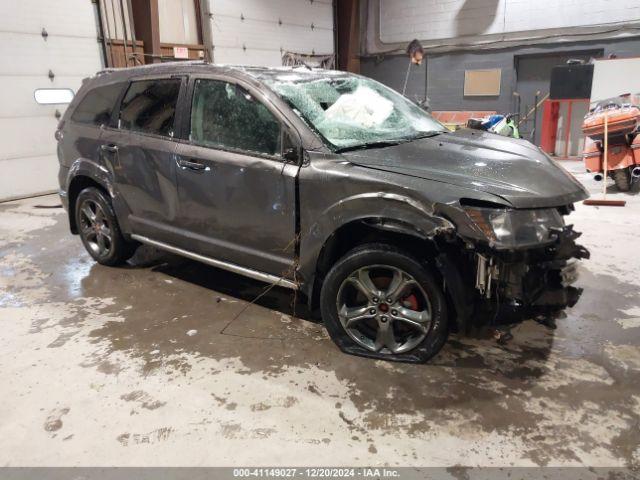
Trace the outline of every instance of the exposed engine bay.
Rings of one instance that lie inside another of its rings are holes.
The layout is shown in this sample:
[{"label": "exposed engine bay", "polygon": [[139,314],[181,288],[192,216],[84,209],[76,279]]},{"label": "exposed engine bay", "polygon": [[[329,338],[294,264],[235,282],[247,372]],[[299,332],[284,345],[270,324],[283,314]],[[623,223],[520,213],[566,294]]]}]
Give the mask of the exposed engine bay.
[{"label": "exposed engine bay", "polygon": [[555,238],[554,243],[544,248],[521,252],[515,251],[496,254],[476,254],[476,291],[488,302],[494,301],[498,308],[496,319],[507,322],[514,317],[518,319],[524,317],[551,316],[566,307],[573,307],[583,290],[572,286],[578,278],[578,259],[589,258],[589,251],[574,242],[581,234],[574,231],[572,226],[567,226],[552,233]]},{"label": "exposed engine bay", "polygon": [[[581,236],[570,224],[549,228],[544,246],[537,245],[532,247],[519,248],[512,244],[509,248],[501,248],[481,242],[473,243],[465,242],[466,255],[456,262],[458,270],[465,273],[463,281],[472,292],[473,301],[467,303],[465,308],[457,307],[459,323],[465,326],[500,325],[514,323],[527,319],[536,319],[544,323],[550,323],[565,308],[575,306],[583,290],[572,286],[578,278],[578,260],[589,258],[590,252],[575,241]],[[568,215],[573,206],[557,210]]]}]

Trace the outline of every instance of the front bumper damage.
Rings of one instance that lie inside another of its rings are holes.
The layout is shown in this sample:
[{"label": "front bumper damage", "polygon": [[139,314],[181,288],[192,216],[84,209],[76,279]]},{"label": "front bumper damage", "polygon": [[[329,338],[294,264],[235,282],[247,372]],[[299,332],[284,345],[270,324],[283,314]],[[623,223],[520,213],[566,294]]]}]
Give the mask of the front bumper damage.
[{"label": "front bumper damage", "polygon": [[486,314],[478,316],[482,323],[496,325],[514,323],[527,319],[552,318],[564,309],[575,305],[583,291],[573,286],[578,277],[578,259],[588,259],[590,255],[588,250],[574,241],[582,234],[573,230],[573,226],[569,225],[555,229],[551,233],[552,242],[544,247],[524,250],[493,251],[488,249],[475,254],[475,288],[479,298],[477,311]]}]

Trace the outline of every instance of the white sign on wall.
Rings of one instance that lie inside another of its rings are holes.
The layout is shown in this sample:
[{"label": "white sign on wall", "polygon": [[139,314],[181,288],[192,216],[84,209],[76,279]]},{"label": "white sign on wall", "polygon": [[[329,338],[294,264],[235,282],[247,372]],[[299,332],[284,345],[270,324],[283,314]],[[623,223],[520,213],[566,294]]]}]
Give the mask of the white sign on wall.
[{"label": "white sign on wall", "polygon": [[189,57],[188,47],[182,47],[174,46],[173,48],[174,58],[179,59],[188,59]]},{"label": "white sign on wall", "polygon": [[595,61],[591,95],[591,103],[596,102],[621,95],[626,94],[635,94],[640,93],[640,57],[635,58],[615,59],[605,59]]}]

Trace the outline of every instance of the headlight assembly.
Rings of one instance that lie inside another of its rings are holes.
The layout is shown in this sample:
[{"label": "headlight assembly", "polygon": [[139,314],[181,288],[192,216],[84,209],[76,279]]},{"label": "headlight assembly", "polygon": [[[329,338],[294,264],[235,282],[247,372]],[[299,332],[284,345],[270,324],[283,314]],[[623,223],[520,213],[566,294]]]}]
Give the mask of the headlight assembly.
[{"label": "headlight assembly", "polygon": [[501,248],[513,248],[543,245],[552,241],[550,234],[552,228],[560,228],[565,225],[562,216],[557,209],[540,209],[524,210],[470,207],[465,207],[465,211],[475,225],[483,234],[492,245]]}]

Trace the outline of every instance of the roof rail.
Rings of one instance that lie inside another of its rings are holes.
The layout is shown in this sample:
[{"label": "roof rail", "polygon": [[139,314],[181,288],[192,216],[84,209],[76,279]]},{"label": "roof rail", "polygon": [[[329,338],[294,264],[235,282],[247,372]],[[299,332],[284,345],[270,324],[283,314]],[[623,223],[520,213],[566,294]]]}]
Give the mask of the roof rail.
[{"label": "roof rail", "polygon": [[96,76],[112,72],[118,70],[117,68],[106,68],[96,72]]},{"label": "roof rail", "polygon": [[159,68],[163,66],[178,65],[201,65],[210,64],[210,62],[203,60],[188,60],[186,61],[174,61],[158,63],[147,64],[130,67],[111,67],[105,68],[95,73],[99,75],[115,72],[117,71],[132,70],[145,69],[154,67]]}]

